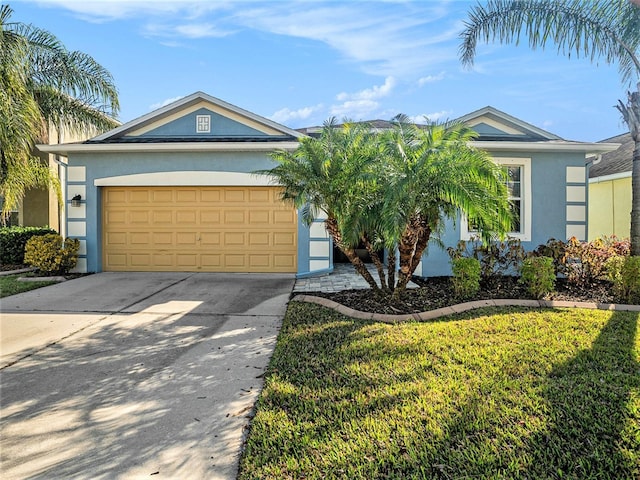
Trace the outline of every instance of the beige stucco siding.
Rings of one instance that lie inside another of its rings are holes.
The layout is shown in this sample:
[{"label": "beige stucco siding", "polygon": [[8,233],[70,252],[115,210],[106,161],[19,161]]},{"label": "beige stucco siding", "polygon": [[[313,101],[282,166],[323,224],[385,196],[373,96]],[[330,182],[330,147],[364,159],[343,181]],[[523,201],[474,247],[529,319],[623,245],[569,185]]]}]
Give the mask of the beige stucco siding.
[{"label": "beige stucco siding", "polygon": [[631,177],[617,179],[598,182],[590,182],[589,187],[589,240],[604,236],[615,235],[620,238],[628,238],[630,233],[631,191]]}]

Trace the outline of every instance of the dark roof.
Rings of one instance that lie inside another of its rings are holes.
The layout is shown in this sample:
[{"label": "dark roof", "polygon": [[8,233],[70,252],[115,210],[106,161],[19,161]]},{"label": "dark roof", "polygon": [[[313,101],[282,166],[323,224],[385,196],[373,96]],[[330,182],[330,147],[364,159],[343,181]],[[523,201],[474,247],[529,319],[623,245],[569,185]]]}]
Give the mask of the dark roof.
[{"label": "dark roof", "polygon": [[288,135],[281,136],[265,136],[247,137],[243,136],[233,137],[192,137],[188,136],[176,137],[146,137],[142,136],[130,137],[123,136],[119,137],[114,137],[102,140],[88,140],[81,143],[88,144],[137,144],[160,143],[190,143],[194,142],[203,143],[207,142],[211,143],[232,142],[259,142],[263,143],[268,142],[293,141],[298,139]]},{"label": "dark roof", "polygon": [[589,170],[589,177],[592,178],[610,175],[625,172],[631,172],[632,166],[633,151],[635,145],[630,133],[626,133],[603,140],[597,143],[621,143],[620,147],[614,151],[603,154],[601,158],[600,162],[592,164]]}]

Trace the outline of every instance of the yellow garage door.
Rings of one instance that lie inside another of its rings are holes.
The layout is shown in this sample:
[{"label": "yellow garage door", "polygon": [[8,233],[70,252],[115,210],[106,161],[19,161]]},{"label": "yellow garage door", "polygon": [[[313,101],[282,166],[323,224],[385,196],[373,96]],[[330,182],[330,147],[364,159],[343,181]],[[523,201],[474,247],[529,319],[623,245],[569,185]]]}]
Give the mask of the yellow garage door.
[{"label": "yellow garage door", "polygon": [[297,268],[297,219],[295,210],[280,201],[280,190],[274,187],[104,187],[102,196],[103,206],[103,271],[200,271],[223,272],[295,272]]}]

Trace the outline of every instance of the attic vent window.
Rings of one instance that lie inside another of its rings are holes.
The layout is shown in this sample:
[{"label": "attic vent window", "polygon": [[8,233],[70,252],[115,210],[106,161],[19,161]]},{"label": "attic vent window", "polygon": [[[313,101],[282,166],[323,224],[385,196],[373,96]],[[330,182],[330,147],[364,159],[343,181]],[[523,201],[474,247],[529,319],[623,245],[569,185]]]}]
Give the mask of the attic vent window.
[{"label": "attic vent window", "polygon": [[211,129],[211,115],[196,115],[196,133],[210,133]]}]

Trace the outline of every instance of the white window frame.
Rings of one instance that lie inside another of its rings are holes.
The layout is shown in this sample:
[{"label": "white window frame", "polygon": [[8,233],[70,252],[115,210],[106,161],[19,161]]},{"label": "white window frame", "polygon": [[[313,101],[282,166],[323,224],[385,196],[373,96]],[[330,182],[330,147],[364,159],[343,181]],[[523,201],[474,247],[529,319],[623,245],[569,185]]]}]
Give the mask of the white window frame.
[{"label": "white window frame", "polygon": [[[531,158],[503,157],[494,157],[493,160],[497,165],[512,166],[517,166],[521,167],[521,190],[520,195],[521,201],[520,222],[521,232],[509,232],[507,236],[524,241],[531,241],[532,215],[531,162]],[[462,215],[460,225],[461,234],[460,239],[467,241],[477,236],[476,232],[470,232],[466,216]]]},{"label": "white window frame", "polygon": [[196,115],[196,133],[211,133],[211,115]]}]

